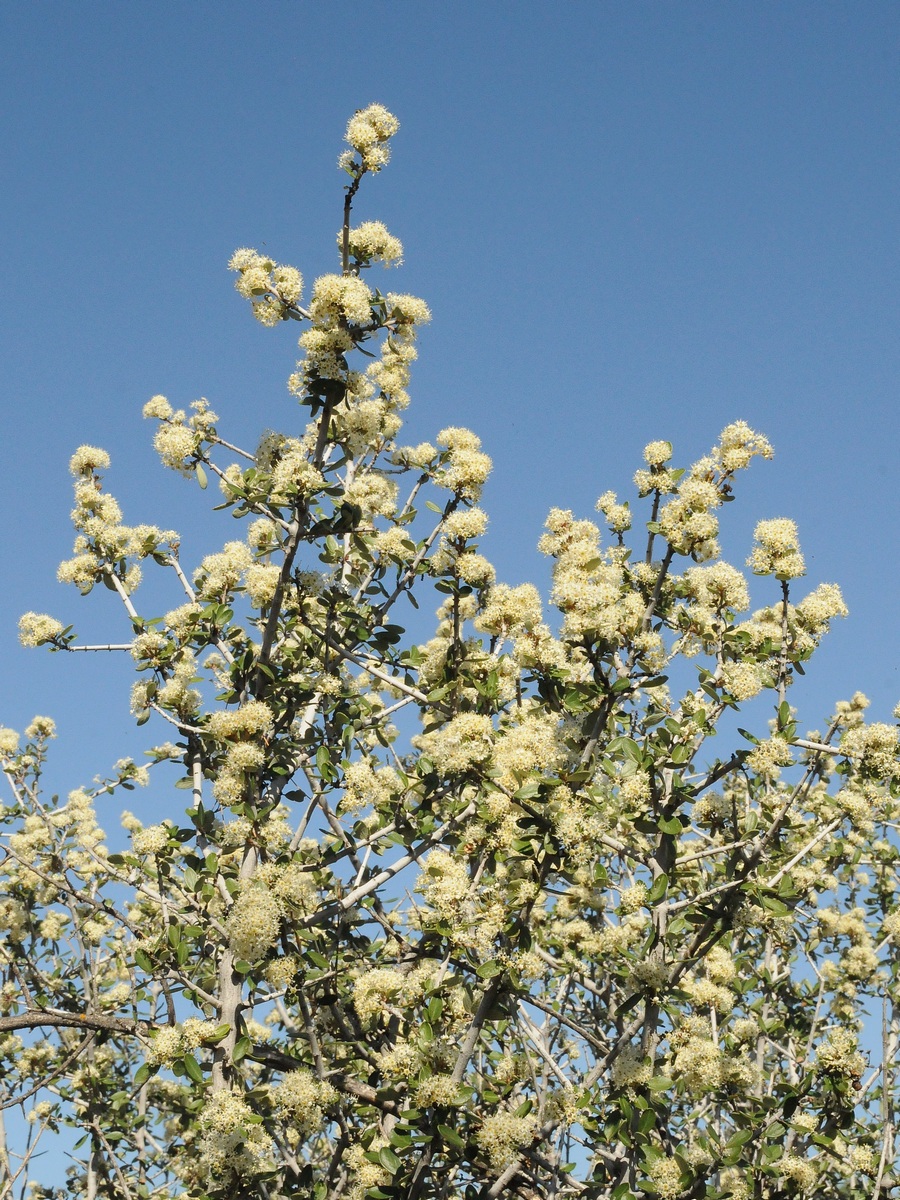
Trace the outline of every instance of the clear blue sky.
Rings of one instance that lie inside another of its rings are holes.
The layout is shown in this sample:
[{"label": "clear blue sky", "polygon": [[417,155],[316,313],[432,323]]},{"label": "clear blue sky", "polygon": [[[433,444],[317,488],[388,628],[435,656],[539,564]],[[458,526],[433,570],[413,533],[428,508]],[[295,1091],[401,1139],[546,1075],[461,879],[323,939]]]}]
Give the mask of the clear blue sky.
[{"label": "clear blue sky", "polygon": [[1,722],[20,728],[38,711],[61,722],[57,786],[72,788],[139,744],[127,715],[128,664],[18,649],[14,624],[27,608],[75,621],[88,638],[127,638],[127,626],[105,595],[86,602],[54,581],[57,562],[70,554],[68,455],[82,441],[102,445],[114,456],[109,482],[130,520],[184,529],[186,565],[234,534],[230,519],[194,516],[206,501],[195,488],[158,466],[140,408],[157,391],[180,407],[205,394],[222,417],[222,432],[253,445],[263,427],[294,429],[301,415],[283,386],[296,358],[296,325],[261,329],[234,291],[224,265],[236,245],[257,246],[313,276],[333,266],[343,178],[334,166],[349,113],[377,99],[402,120],[391,167],[364,189],[358,214],[383,220],[405,241],[407,266],[390,283],[428,299],[435,318],[422,340],[407,429],[419,441],[450,422],[474,427],[497,464],[485,502],[493,520],[486,548],[509,583],[547,575],[534,543],[553,503],[591,515],[595,498],[610,486],[624,494],[645,441],[669,437],[683,462],[702,454],[726,422],[742,417],[772,438],[778,458],[754,466],[725,515],[727,550],[741,562],[757,518],[788,515],[799,521],[811,584],[840,581],[850,607],[805,686],[794,690],[806,727],[819,724],[833,699],[862,688],[883,720],[900,697],[897,620],[897,454],[900,8],[895,2],[600,2],[308,3],[303,0],[32,3],[0,7],[1,207],[9,278],[1,293],[4,585],[0,599]]}]

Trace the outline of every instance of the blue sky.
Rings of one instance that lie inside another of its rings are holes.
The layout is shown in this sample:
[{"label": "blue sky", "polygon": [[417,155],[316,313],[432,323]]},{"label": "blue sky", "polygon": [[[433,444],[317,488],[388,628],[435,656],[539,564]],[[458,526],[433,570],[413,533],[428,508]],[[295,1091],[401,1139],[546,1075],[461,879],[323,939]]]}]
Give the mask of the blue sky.
[{"label": "blue sky", "polygon": [[[362,191],[358,216],[384,220],[405,242],[406,266],[388,282],[429,300],[435,320],[422,338],[406,432],[416,442],[452,422],[476,429],[496,464],[484,502],[493,520],[485,548],[509,583],[548,577],[534,546],[551,504],[588,514],[607,487],[625,494],[646,441],[669,437],[683,463],[705,453],[724,424],[741,417],[770,436],[777,459],[754,465],[724,517],[726,551],[742,562],[757,518],[792,515],[800,525],[811,585],[839,581],[851,610],[794,696],[806,727],[819,726],[834,699],[863,689],[883,720],[900,697],[896,608],[898,551],[896,466],[898,247],[900,7],[883,2],[621,3],[582,2],[330,3],[43,3],[0,8],[1,218],[13,280],[2,289],[0,324],[4,586],[0,598],[0,668],[5,682],[0,722],[21,728],[36,711],[55,716],[61,727],[54,783],[68,790],[140,746],[127,713],[128,663],[20,650],[14,624],[27,608],[75,621],[89,640],[126,640],[128,626],[105,594],[85,602],[55,581],[56,564],[70,553],[68,456],[83,441],[104,446],[114,457],[108,483],[130,520],[183,529],[186,565],[234,535],[229,518],[204,512],[214,501],[158,465],[140,408],[157,391],[180,407],[203,394],[222,416],[221,432],[253,447],[262,428],[294,429],[302,416],[283,385],[296,359],[296,325],[267,330],[252,321],[224,266],[236,245],[258,246],[312,278],[334,268],[343,179],[335,165],[348,115],[376,100],[401,118],[392,165]],[[774,599],[759,580],[757,603]]]}]

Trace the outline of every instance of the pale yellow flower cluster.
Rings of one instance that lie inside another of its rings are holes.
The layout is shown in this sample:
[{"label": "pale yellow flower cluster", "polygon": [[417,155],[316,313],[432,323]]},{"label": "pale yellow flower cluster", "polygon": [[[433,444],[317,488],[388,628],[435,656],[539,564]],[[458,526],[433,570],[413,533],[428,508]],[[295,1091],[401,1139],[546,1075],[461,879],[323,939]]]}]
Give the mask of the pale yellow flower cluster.
[{"label": "pale yellow flower cluster", "polygon": [[420,1050],[413,1042],[405,1041],[400,1041],[378,1054],[378,1068],[385,1077],[392,1079],[411,1080],[416,1077],[423,1062],[423,1056]]},{"label": "pale yellow flower cluster", "polygon": [[188,1018],[181,1024],[161,1027],[154,1032],[147,1053],[147,1061],[154,1065],[170,1065],[174,1060],[195,1049],[219,1031],[216,1021]]},{"label": "pale yellow flower cluster", "polygon": [[794,610],[795,618],[804,631],[817,642],[828,629],[830,621],[837,616],[845,617],[849,614],[838,585],[823,583],[797,604]]},{"label": "pale yellow flower cluster", "polygon": [[794,760],[794,753],[789,743],[782,737],[776,735],[766,740],[761,741],[748,756],[746,762],[747,767],[768,780],[775,780],[779,777],[781,768],[792,764]]},{"label": "pale yellow flower cluster", "polygon": [[[46,911],[39,927],[40,936],[48,940],[55,941],[61,937],[68,927],[69,923],[69,915],[63,911],[50,909]],[[12,927],[7,924],[7,920],[5,918],[0,924],[4,928],[9,928],[12,933]]]},{"label": "pale yellow flower cluster", "polygon": [[655,1187],[656,1194],[663,1200],[674,1200],[682,1194],[685,1189],[682,1180],[682,1169],[675,1157],[661,1156],[654,1159],[649,1167],[648,1174]]},{"label": "pale yellow flower cluster", "polygon": [[552,509],[546,521],[546,532],[537,544],[540,551],[555,558],[551,599],[564,615],[562,630],[564,638],[578,640],[591,633],[607,641],[620,644],[640,633],[646,601],[627,585],[625,570],[621,561],[601,555],[598,528],[592,521],[576,520],[570,510]]},{"label": "pale yellow flower cluster", "polygon": [[164,823],[137,830],[132,835],[132,846],[134,853],[140,856],[155,856],[165,850],[169,842],[170,835],[174,832],[174,828],[168,824]]},{"label": "pale yellow flower cluster", "polygon": [[200,566],[194,573],[194,585],[199,595],[208,600],[227,601],[230,595],[240,584],[244,573],[250,566],[253,561],[251,551],[244,542],[233,541],[226,544],[222,551],[208,555],[202,561]]},{"label": "pale yellow flower cluster", "polygon": [[474,501],[479,499],[482,488],[490,473],[492,465],[491,458],[480,450],[481,442],[477,436],[466,428],[448,427],[439,432],[436,442],[448,450],[448,460],[441,470],[435,477],[435,484],[452,491],[463,499]]},{"label": "pale yellow flower cluster", "polygon": [[217,1183],[229,1178],[232,1172],[240,1178],[250,1179],[272,1168],[271,1142],[262,1125],[254,1121],[253,1108],[234,1090],[221,1090],[209,1094],[201,1111],[199,1119],[200,1135],[197,1143],[200,1169],[208,1179]]},{"label": "pale yellow flower cluster", "polygon": [[277,564],[269,563],[254,563],[246,569],[244,584],[246,593],[252,606],[261,610],[267,607],[272,601],[277,591],[281,570]]},{"label": "pale yellow flower cluster", "polygon": [[796,1154],[787,1154],[779,1161],[778,1166],[783,1179],[788,1181],[793,1191],[805,1194],[813,1191],[817,1183],[818,1173],[813,1162]]},{"label": "pale yellow flower cluster", "polygon": [[470,897],[472,885],[466,860],[454,856],[444,850],[433,850],[427,857],[417,889],[422,893],[427,904],[442,917],[454,919],[459,916],[460,910]]},{"label": "pale yellow flower cluster", "polygon": [[[373,262],[379,262],[388,267],[401,264],[403,253],[402,243],[395,236],[391,235],[383,223],[376,221],[367,221],[349,230],[349,252],[359,265],[368,265]],[[337,235],[338,246],[343,247],[343,231]]]},{"label": "pale yellow flower cluster", "polygon": [[324,478],[310,460],[313,447],[307,439],[297,439],[291,438],[285,440],[279,451],[278,459],[271,466],[271,485],[269,495],[271,503],[275,505],[289,504],[312,495],[324,486]]},{"label": "pale yellow flower cluster", "polygon": [[164,466],[186,475],[190,473],[190,469],[185,463],[185,459],[193,458],[199,447],[201,439],[200,435],[181,422],[175,421],[161,423],[154,436],[154,446]]},{"label": "pale yellow flower cluster", "polygon": [[380,357],[367,368],[364,380],[368,387],[378,391],[388,404],[394,409],[403,409],[408,406],[409,396],[406,390],[409,383],[412,363],[417,359],[418,355],[410,337],[404,339],[398,335],[405,331],[413,332],[409,326],[401,326],[393,337],[388,337],[382,344]]},{"label": "pale yellow flower cluster", "polygon": [[644,883],[638,883],[621,889],[619,906],[623,914],[638,912],[647,902],[648,889]]},{"label": "pale yellow flower cluster", "polygon": [[402,782],[394,768],[380,766],[377,761],[366,758],[362,758],[347,765],[344,774],[344,795],[341,805],[342,811],[357,813],[370,806],[377,809],[386,806],[402,789]]},{"label": "pale yellow flower cluster", "polygon": [[718,614],[728,611],[739,612],[746,610],[749,605],[749,593],[746,580],[742,573],[728,563],[720,561],[714,564],[689,568],[682,577],[682,584],[688,596],[699,605]]},{"label": "pale yellow flower cluster", "polygon": [[868,725],[859,724],[844,731],[841,738],[840,747],[842,751],[856,759],[858,767],[861,771],[880,780],[888,781],[900,775],[900,761],[897,756],[900,745],[900,732],[897,727],[883,723],[873,723]]},{"label": "pale yellow flower cluster", "polygon": [[[797,605],[788,605],[787,611],[790,649],[793,656],[808,656],[817,647],[828,630],[832,618],[847,616],[847,609],[837,584],[821,584]],[[747,635],[749,647],[758,651],[767,641],[774,645],[773,660],[778,658],[782,639],[782,606],[778,605],[755,611],[751,618],[736,626],[741,634]]]},{"label": "pale yellow flower cluster", "polygon": [[496,580],[496,571],[492,564],[482,555],[472,552],[467,552],[458,556],[455,563],[456,573],[462,581],[478,589],[482,589],[491,585]]},{"label": "pale yellow flower cluster", "polygon": [[645,1057],[639,1045],[628,1045],[618,1054],[613,1063],[611,1071],[611,1082],[616,1089],[632,1091],[649,1081],[652,1076],[652,1064]]},{"label": "pale yellow flower cluster", "polygon": [[739,661],[724,663],[721,672],[721,681],[726,691],[739,703],[752,699],[762,691],[764,687],[773,685],[771,676],[758,665],[753,663]]},{"label": "pale yellow flower cluster", "polygon": [[484,766],[490,759],[494,742],[494,729],[490,717],[473,713],[462,713],[450,719],[446,725],[426,734],[419,735],[413,739],[415,747],[433,763],[438,772],[451,775],[461,774]]},{"label": "pale yellow flower cluster", "polygon": [[154,436],[154,446],[164,466],[189,477],[193,472],[195,461],[204,438],[214,434],[218,415],[211,410],[207,401],[203,399],[192,402],[193,415],[189,418],[184,410],[174,410],[164,396],[156,395],[143,408],[143,417],[158,419],[160,424]]},{"label": "pale yellow flower cluster", "polygon": [[714,512],[723,504],[723,495],[716,481],[714,461],[706,457],[695,464],[680,484],[675,495],[661,507],[658,522],[660,533],[677,553],[691,556],[700,562],[719,556],[719,545],[716,539],[719,529],[718,519]]},{"label": "pale yellow flower cluster", "polygon": [[7,730],[6,726],[0,726],[0,754],[5,756],[18,754],[19,746],[19,734],[14,730]]},{"label": "pale yellow flower cluster", "polygon": [[429,467],[438,453],[437,449],[430,443],[425,442],[412,446],[397,447],[393,452],[393,461],[400,464],[423,469]]},{"label": "pale yellow flower cluster", "polygon": [[[100,478],[93,472],[109,464],[109,456],[93,447],[83,446],[73,456],[69,466],[76,478],[74,489],[76,505],[70,514],[77,533],[74,545],[74,557],[60,564],[57,577],[61,582],[73,583],[86,593],[109,567],[118,567],[129,557],[139,560],[156,553],[166,544],[170,553],[177,545],[180,537],[173,531],[164,531],[150,525],[140,525],[132,528],[123,524],[121,509],[114,498],[101,490]],[[122,573],[116,572],[126,593],[132,592],[140,582],[141,570],[136,560]],[[36,636],[31,628],[24,628],[24,636]]]},{"label": "pale yellow flower cluster", "polygon": [[282,955],[267,962],[263,973],[267,982],[276,990],[290,990],[294,984],[300,968],[300,963],[294,955]]},{"label": "pale yellow flower cluster", "polygon": [[239,273],[234,286],[241,295],[251,301],[255,317],[264,325],[272,327],[287,317],[289,308],[297,304],[302,294],[303,280],[299,271],[292,267],[275,263],[272,259],[251,248],[242,248],[235,251],[228,265],[229,269]]},{"label": "pale yellow flower cluster", "polygon": [[796,523],[785,517],[758,522],[754,535],[756,543],[748,560],[748,564],[756,575],[773,575],[784,582],[805,575],[805,562],[799,547],[799,538]]},{"label": "pale yellow flower cluster", "polygon": [[371,517],[376,516],[392,517],[397,509],[398,485],[386,475],[374,469],[370,469],[357,475],[345,489],[344,497],[347,503],[358,505],[364,515]]},{"label": "pale yellow flower cluster", "polygon": [[537,1117],[533,1114],[521,1117],[516,1116],[510,1111],[502,1111],[483,1118],[475,1134],[475,1141],[486,1154],[492,1166],[496,1169],[503,1169],[515,1156],[517,1151],[530,1143],[537,1129]]},{"label": "pale yellow flower cluster", "polygon": [[458,509],[450,514],[444,521],[442,528],[444,537],[451,542],[464,541],[481,537],[486,531],[488,520],[486,513],[477,506],[465,509]]},{"label": "pale yellow flower cluster", "polygon": [[874,1176],[877,1172],[878,1160],[871,1147],[857,1144],[849,1147],[849,1161],[852,1169]]},{"label": "pale yellow flower cluster", "polygon": [[398,415],[392,411],[386,399],[365,399],[353,404],[341,403],[334,411],[334,424],[337,440],[343,444],[352,457],[359,457],[370,451],[378,452],[391,442],[403,423]]},{"label": "pale yellow flower cluster", "polygon": [[694,1009],[711,1009],[720,1014],[726,1014],[732,1011],[735,1001],[735,997],[728,989],[715,982],[710,978],[702,979],[690,973],[682,981],[682,987],[689,998]]},{"label": "pale yellow flower cluster", "polygon": [[16,943],[21,943],[27,934],[29,926],[29,912],[25,905],[20,901],[11,897],[0,897],[0,938]]},{"label": "pale yellow flower cluster", "polygon": [[744,421],[737,421],[727,426],[721,433],[718,446],[712,451],[723,473],[731,474],[748,466],[752,458],[757,456],[770,460],[774,455],[773,448],[766,437],[752,430]]},{"label": "pale yellow flower cluster", "polygon": [[345,139],[353,150],[343,152],[339,159],[339,166],[356,174],[361,170],[379,172],[390,159],[389,139],[399,130],[399,120],[382,105],[375,103],[355,113],[348,123]]},{"label": "pale yellow flower cluster", "polygon": [[338,1100],[338,1094],[332,1086],[326,1082],[318,1080],[306,1069],[299,1069],[285,1074],[280,1083],[271,1089],[271,1098],[279,1113],[289,1115],[299,1126],[308,1131],[320,1129],[324,1121],[324,1110]]},{"label": "pale yellow flower cluster", "polygon": [[303,332],[299,339],[299,345],[305,352],[305,359],[298,365],[299,371],[289,377],[288,388],[294,394],[302,397],[309,379],[316,376],[325,379],[343,380],[348,374],[344,356],[354,348],[353,338],[343,326],[330,321],[323,327],[317,326]]},{"label": "pale yellow flower cluster", "polygon": [[615,491],[607,491],[596,501],[596,510],[603,513],[607,520],[608,525],[611,531],[616,534],[622,534],[630,529],[632,524],[632,513],[628,503],[618,504]]},{"label": "pale yellow flower cluster", "polygon": [[384,1186],[390,1186],[392,1177],[386,1169],[366,1157],[367,1152],[375,1152],[386,1144],[385,1140],[376,1138],[368,1147],[359,1142],[352,1143],[347,1149],[343,1161],[346,1166],[352,1181],[351,1186],[342,1194],[349,1200],[366,1200],[372,1189],[379,1189]]},{"label": "pale yellow flower cluster", "polygon": [[69,465],[70,472],[76,477],[90,477],[96,472],[108,469],[110,464],[110,459],[107,452],[99,448],[83,444],[71,457]]},{"label": "pale yellow flower cluster", "polygon": [[404,976],[398,971],[391,968],[375,968],[356,978],[354,985],[353,1005],[361,1019],[366,1020],[379,1016],[387,1016],[386,1007],[402,990],[406,981]]},{"label": "pale yellow flower cluster", "polygon": [[665,466],[671,458],[673,451],[671,443],[667,441],[657,440],[646,445],[643,454],[644,459],[650,469],[639,468],[634,475],[634,483],[641,498],[655,491],[661,495],[670,494],[676,490],[678,481],[678,474]]},{"label": "pale yellow flower cluster", "polygon": [[414,336],[416,326],[429,323],[431,319],[431,312],[426,302],[418,297],[403,293],[388,292],[385,299],[390,324],[395,334],[405,340]]},{"label": "pale yellow flower cluster", "polygon": [[566,752],[559,739],[559,720],[557,715],[539,710],[515,714],[516,720],[502,726],[495,744],[493,758],[494,764],[501,772],[499,782],[513,792],[534,772],[549,772],[560,766],[564,759]]},{"label": "pale yellow flower cluster", "polygon": [[312,321],[321,328],[339,327],[345,322],[350,325],[364,326],[370,323],[373,294],[365,282],[357,276],[344,276],[336,274],[328,274],[317,278],[309,308]]},{"label": "pale yellow flower cluster", "polygon": [[514,587],[500,583],[490,589],[485,605],[475,621],[475,629],[502,638],[521,635],[525,631],[534,629],[541,624],[542,604],[540,594],[534,585],[525,584]]},{"label": "pale yellow flower cluster", "polygon": [[451,1075],[439,1073],[430,1076],[419,1084],[415,1092],[415,1102],[417,1106],[425,1107],[436,1106],[452,1106],[461,1102],[460,1088],[458,1083],[454,1081]]},{"label": "pale yellow flower cluster", "polygon": [[237,803],[242,799],[246,776],[263,765],[265,755],[262,740],[271,734],[274,724],[274,717],[271,709],[263,701],[250,701],[238,708],[219,710],[209,716],[206,727],[208,733],[219,740],[230,742],[213,784],[213,793],[222,804],[228,805]]},{"label": "pale yellow flower cluster", "polygon": [[243,887],[226,919],[225,927],[230,947],[236,958],[252,963],[259,961],[277,941],[284,912],[282,899],[265,887],[251,885]]},{"label": "pale yellow flower cluster", "polygon": [[705,457],[696,462],[681,481],[663,465],[670,458],[671,448],[666,442],[651,443],[644,452],[652,469],[636,473],[635,480],[640,494],[645,495],[654,490],[662,494],[676,493],[660,510],[658,521],[659,532],[678,553],[688,555],[701,562],[718,556],[718,519],[714,512],[723,504],[725,482],[734,471],[746,467],[754,456],[771,457],[772,451],[768,441],[743,422],[735,422],[722,431],[719,444]]},{"label": "pale yellow flower cluster", "polygon": [[53,640],[63,632],[64,628],[63,623],[48,615],[28,612],[19,617],[19,639],[22,645],[28,647],[35,647]]},{"label": "pale yellow flower cluster", "polygon": [[417,552],[416,543],[411,539],[410,534],[404,526],[396,525],[376,533],[374,539],[374,547],[383,558],[389,558],[404,563],[412,561]]},{"label": "pale yellow flower cluster", "polygon": [[858,1037],[850,1028],[839,1026],[829,1032],[826,1039],[817,1049],[817,1062],[819,1069],[825,1072],[844,1076],[850,1078],[859,1076],[863,1073],[866,1063],[865,1057],[858,1051]]},{"label": "pale yellow flower cluster", "polygon": [[53,865],[56,859],[59,836],[71,842],[66,851],[66,867],[81,874],[84,879],[91,880],[103,874],[105,869],[106,848],[103,844],[105,836],[98,824],[92,797],[81,788],[70,791],[66,804],[51,810],[45,815],[34,813],[26,816],[20,828],[10,835],[8,844],[13,856],[6,862],[10,878],[29,890],[42,895],[48,902],[56,896],[56,885],[51,881],[58,877],[58,867]]},{"label": "pale yellow flower cluster", "polygon": [[695,1036],[688,1039],[675,1053],[673,1065],[675,1071],[692,1095],[703,1095],[721,1086],[723,1074],[723,1058],[719,1049],[709,1037]]}]

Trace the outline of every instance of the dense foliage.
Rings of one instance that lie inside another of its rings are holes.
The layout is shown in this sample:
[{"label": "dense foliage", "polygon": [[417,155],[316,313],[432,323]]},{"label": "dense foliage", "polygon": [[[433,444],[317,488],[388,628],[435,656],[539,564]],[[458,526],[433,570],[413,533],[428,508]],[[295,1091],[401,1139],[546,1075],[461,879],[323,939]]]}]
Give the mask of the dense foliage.
[{"label": "dense foliage", "polygon": [[[789,689],[844,606],[836,585],[806,586],[795,524],[783,518],[760,521],[750,559],[763,607],[752,611],[746,575],[720,558],[717,521],[741,470],[772,453],[766,439],[737,420],[699,462],[677,469],[669,442],[650,441],[635,477],[635,507],[606,492],[597,503],[604,527],[554,508],[539,547],[555,561],[548,619],[535,586],[501,584],[477,545],[488,520],[477,504],[491,464],[472,431],[448,425],[428,445],[397,442],[424,302],[370,285],[370,267],[398,264],[403,248],[379,221],[350,222],[359,184],[386,164],[397,120],[376,104],[350,119],[339,272],[318,279],[304,308],[300,272],[246,248],[232,257],[238,290],[264,325],[300,321],[303,357],[288,385],[306,416],[286,434],[265,432],[253,453],[228,444],[205,400],[177,412],[161,395],[146,404],[162,463],[206,486],[216,477],[237,533],[191,573],[181,566],[176,532],[128,524],[103,482],[109,456],[87,445],[74,454],[76,546],[59,575],[86,593],[101,582],[122,599],[126,640],[102,648],[134,658],[133,714],[164,737],[142,765],[122,759],[103,783],[49,799],[40,787],[53,721],[38,716],[23,735],[0,730],[0,754],[13,797],[2,813],[3,885],[0,907],[0,1100],[26,1115],[0,1153],[0,1196],[281,1198],[596,1197],[874,1197],[891,1185],[897,1081],[897,726],[864,721],[865,697],[843,701],[819,731],[799,731]],[[111,853],[96,818],[95,799],[146,783],[152,771],[167,818],[147,827],[125,812],[129,849]],[[83,651],[70,625],[30,612],[20,623],[24,643]],[[65,1190],[41,1176],[43,1152],[63,1125],[78,1131]],[[169,573],[176,607],[158,617],[140,608],[141,567]],[[404,632],[422,613],[439,602],[437,630],[423,645]],[[182,765],[177,792],[164,790],[172,764]]]}]

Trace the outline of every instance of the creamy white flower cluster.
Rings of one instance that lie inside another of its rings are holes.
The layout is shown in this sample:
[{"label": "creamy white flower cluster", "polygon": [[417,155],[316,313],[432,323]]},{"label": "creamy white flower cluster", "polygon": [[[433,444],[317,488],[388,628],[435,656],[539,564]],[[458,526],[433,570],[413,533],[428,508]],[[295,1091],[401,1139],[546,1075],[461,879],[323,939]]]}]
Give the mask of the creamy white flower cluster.
[{"label": "creamy white flower cluster", "polygon": [[289,316],[289,310],[298,304],[303,291],[303,279],[299,271],[291,266],[280,264],[252,248],[240,248],[233,253],[228,265],[230,270],[238,272],[238,278],[235,283],[236,290],[251,302],[254,315],[262,324],[271,327]]},{"label": "creamy white flower cluster", "polygon": [[[114,497],[103,491],[99,472],[108,468],[110,460],[106,452],[95,447],[81,446],[70,459],[70,470],[74,477],[75,506],[70,514],[77,533],[74,544],[74,557],[61,563],[57,573],[60,582],[73,583],[85,594],[106,573],[108,578],[114,576],[126,594],[133,592],[142,579],[139,561],[151,555],[166,558],[177,550],[180,538],[176,532],[144,524],[132,527],[122,523],[122,512]],[[35,645],[52,639],[62,630],[54,628],[53,618],[27,613],[20,623],[20,637],[25,645]]]},{"label": "creamy white flower cluster", "polygon": [[339,159],[339,167],[354,175],[361,175],[364,171],[377,172],[386,165],[390,157],[389,139],[399,130],[399,120],[382,105],[375,103],[357,111],[348,123],[345,138],[351,149],[342,153]]},{"label": "creamy white flower cluster", "polygon": [[193,474],[200,449],[204,439],[214,436],[218,415],[211,410],[207,401],[202,398],[192,403],[193,415],[188,417],[184,409],[175,410],[164,396],[158,395],[151,398],[143,408],[144,418],[159,420],[160,424],[154,436],[154,446],[164,466],[188,477]]}]

